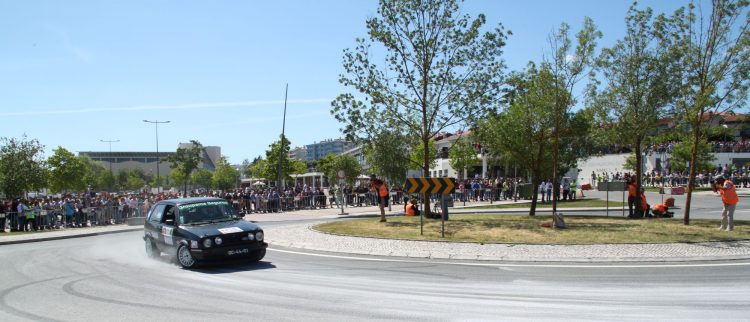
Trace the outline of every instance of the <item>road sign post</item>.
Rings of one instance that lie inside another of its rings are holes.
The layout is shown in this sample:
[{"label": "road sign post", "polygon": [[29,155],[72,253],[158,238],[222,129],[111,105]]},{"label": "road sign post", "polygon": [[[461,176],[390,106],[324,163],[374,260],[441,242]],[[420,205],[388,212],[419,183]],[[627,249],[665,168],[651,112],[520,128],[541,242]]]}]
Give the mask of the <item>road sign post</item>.
[{"label": "road sign post", "polygon": [[[339,215],[345,215],[344,209],[346,202],[345,204],[345,199],[346,197],[343,192],[344,189],[343,189],[345,181],[345,173],[342,169],[337,172],[337,175],[339,179],[339,189],[337,189],[341,197],[337,202],[337,203],[341,209],[341,214]],[[344,201],[344,202],[343,203],[339,201]]]},{"label": "road sign post", "polygon": [[[409,193],[434,194],[442,194],[442,203],[441,207],[442,213],[442,234],[444,238],[444,221],[448,219],[448,204],[445,196],[455,192],[455,178],[408,178],[404,186],[404,190]],[[423,222],[424,210],[420,217],[420,235],[423,235]],[[429,204],[429,199],[425,201]]]}]

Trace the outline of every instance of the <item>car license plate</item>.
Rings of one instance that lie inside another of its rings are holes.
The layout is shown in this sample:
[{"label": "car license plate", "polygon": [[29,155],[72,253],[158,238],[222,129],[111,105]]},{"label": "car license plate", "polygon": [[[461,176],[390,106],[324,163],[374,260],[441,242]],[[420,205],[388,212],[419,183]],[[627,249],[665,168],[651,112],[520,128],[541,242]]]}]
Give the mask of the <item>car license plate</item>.
[{"label": "car license plate", "polygon": [[245,248],[241,249],[229,250],[227,253],[228,256],[238,255],[245,254],[249,253],[249,249]]}]

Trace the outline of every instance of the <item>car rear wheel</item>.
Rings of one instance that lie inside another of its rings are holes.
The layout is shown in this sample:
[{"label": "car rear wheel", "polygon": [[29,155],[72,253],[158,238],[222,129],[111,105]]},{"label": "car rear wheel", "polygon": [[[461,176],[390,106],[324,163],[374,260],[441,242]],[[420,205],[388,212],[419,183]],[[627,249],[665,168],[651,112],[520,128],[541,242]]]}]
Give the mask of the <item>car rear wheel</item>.
[{"label": "car rear wheel", "polygon": [[176,258],[178,263],[184,268],[191,268],[195,266],[196,262],[187,246],[183,244],[179,246],[177,250],[177,254]]},{"label": "car rear wheel", "polygon": [[254,252],[251,256],[249,261],[253,263],[256,263],[263,259],[266,253],[266,249],[264,248],[254,251]]},{"label": "car rear wheel", "polygon": [[153,241],[152,239],[148,238],[146,239],[145,240],[145,249],[146,253],[149,258],[155,258],[159,257],[160,253]]}]

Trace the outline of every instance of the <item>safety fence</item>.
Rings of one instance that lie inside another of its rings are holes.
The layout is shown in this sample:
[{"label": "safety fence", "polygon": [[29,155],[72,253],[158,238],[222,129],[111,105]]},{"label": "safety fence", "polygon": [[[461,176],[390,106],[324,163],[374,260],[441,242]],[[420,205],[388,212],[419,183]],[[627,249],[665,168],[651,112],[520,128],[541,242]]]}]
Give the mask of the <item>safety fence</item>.
[{"label": "safety fence", "polygon": [[17,212],[0,213],[0,229],[14,231],[25,231],[48,230],[64,228],[71,228],[119,224],[125,223],[127,218],[138,217],[144,217],[147,211],[144,207],[143,203],[138,203],[136,207],[113,205],[75,208],[72,212],[67,212],[63,209],[49,209],[37,210],[31,209],[21,213]]},{"label": "safety fence", "polygon": [[[247,199],[233,199],[233,204],[236,210],[242,214],[305,210],[310,210],[327,208],[354,207],[363,207],[376,206],[378,198],[373,192],[366,193],[334,194],[299,196],[294,197],[288,196],[276,198],[258,197]],[[449,196],[450,201],[471,202],[490,202],[514,199],[514,194],[512,190],[486,188],[484,189],[457,191]],[[403,204],[407,199],[418,198],[418,194],[410,194],[399,191],[390,191],[389,204],[396,205]],[[431,201],[439,201],[443,196],[439,194],[430,195]]]}]

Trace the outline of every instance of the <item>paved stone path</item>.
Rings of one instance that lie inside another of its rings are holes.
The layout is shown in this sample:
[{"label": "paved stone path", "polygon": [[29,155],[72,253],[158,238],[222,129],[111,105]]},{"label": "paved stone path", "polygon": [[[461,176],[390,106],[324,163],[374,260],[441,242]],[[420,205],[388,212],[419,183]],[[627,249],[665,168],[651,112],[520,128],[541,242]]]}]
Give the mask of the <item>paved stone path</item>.
[{"label": "paved stone path", "polygon": [[426,258],[498,261],[567,262],[599,262],[652,261],[657,262],[732,259],[750,259],[750,241],[697,243],[647,244],[587,245],[539,245],[458,243],[398,240],[374,238],[363,238],[325,234],[312,229],[313,224],[296,224],[266,229],[266,239],[270,245],[319,251],[369,255]]}]

